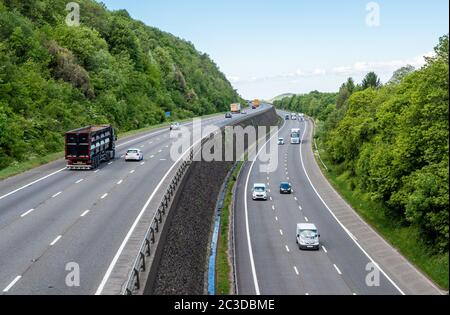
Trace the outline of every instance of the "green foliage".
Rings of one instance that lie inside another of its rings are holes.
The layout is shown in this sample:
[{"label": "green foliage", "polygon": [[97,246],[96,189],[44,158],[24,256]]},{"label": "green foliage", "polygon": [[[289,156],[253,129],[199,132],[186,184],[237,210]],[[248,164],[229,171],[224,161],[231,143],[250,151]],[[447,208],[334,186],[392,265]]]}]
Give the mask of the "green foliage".
[{"label": "green foliage", "polygon": [[351,81],[343,84],[336,98],[336,107],[328,106],[327,93],[320,96],[315,92],[278,101],[275,105],[281,108],[300,110],[321,121],[320,140],[328,158],[339,174],[348,174],[347,180],[352,189],[361,191],[370,196],[373,201],[382,204],[383,215],[402,226],[410,226],[421,231],[422,240],[437,253],[448,253],[449,237],[449,182],[449,129],[448,118],[449,112],[448,77],[449,73],[448,58],[448,35],[440,38],[435,57],[428,58],[427,63],[422,69],[416,71],[410,66],[398,70],[388,85],[382,86],[376,73],[370,73],[365,77],[360,89],[354,87]]},{"label": "green foliage", "polygon": [[111,123],[121,132],[142,128],[165,122],[165,111],[172,111],[174,120],[225,111],[230,103],[241,100],[225,77],[207,55],[199,53],[192,44],[130,18],[126,11],[109,12],[104,5],[91,0],[80,0],[81,18],[81,27],[70,27],[65,24],[67,0],[0,0],[0,169],[40,156],[62,151],[64,131],[90,124]]},{"label": "green foliage", "polygon": [[377,75],[373,72],[369,72],[363,80],[361,86],[364,91],[364,89],[373,88],[380,88],[382,85],[381,81]]}]

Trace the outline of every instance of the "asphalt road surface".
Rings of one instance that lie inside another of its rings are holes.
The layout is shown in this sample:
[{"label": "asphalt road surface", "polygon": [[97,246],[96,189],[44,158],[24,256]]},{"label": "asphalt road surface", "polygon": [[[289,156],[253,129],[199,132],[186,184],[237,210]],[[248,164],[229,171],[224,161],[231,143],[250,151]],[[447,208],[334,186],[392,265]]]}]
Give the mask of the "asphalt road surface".
[{"label": "asphalt road surface", "polygon": [[[149,196],[174,163],[170,157],[170,147],[173,141],[168,128],[138,135],[119,141],[115,160],[108,164],[103,164],[98,171],[66,171],[64,161],[58,161],[18,176],[0,182],[0,294],[94,294],[115,254]],[[123,158],[128,148],[140,148],[145,155],[144,162],[125,162]],[[244,115],[234,115],[233,119],[226,119],[221,115],[204,121],[205,125],[225,126]],[[71,278],[72,272],[76,270],[79,265],[80,279],[79,287]],[[268,108],[263,106],[256,110],[249,110],[248,117]]]},{"label": "asphalt road surface", "polygon": [[[369,287],[365,279],[374,280],[370,271],[376,270],[371,261],[325,206],[308,179],[306,167],[300,154],[307,154],[301,146],[310,146],[312,140],[305,128],[311,128],[313,123],[287,120],[278,135],[285,138],[286,144],[279,146],[279,165],[274,173],[264,173],[260,171],[260,162],[247,163],[238,183],[238,192],[235,218],[236,254],[236,262],[238,289],[240,295],[397,295],[401,294],[394,283],[383,275],[379,273],[379,285]],[[318,228],[321,235],[321,247],[319,251],[300,251],[296,242],[296,223],[314,223]],[[253,201],[251,191],[254,183],[265,183],[270,189],[268,201]],[[303,136],[303,145],[290,145],[290,128],[300,128]],[[293,186],[294,192],[290,195],[281,195],[279,191],[280,182],[290,182]]]}]

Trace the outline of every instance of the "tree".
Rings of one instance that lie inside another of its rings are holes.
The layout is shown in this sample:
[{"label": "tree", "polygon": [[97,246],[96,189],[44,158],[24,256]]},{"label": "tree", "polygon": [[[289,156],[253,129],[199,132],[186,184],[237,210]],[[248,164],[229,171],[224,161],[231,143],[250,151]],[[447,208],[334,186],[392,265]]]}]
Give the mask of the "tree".
[{"label": "tree", "polygon": [[392,77],[389,81],[389,83],[394,84],[399,84],[406,76],[415,71],[415,67],[411,66],[412,65],[407,65],[395,71]]},{"label": "tree", "polygon": [[372,72],[369,72],[365,77],[363,80],[361,85],[363,90],[370,88],[378,89],[379,88],[382,86],[381,80],[379,78],[376,73]]}]

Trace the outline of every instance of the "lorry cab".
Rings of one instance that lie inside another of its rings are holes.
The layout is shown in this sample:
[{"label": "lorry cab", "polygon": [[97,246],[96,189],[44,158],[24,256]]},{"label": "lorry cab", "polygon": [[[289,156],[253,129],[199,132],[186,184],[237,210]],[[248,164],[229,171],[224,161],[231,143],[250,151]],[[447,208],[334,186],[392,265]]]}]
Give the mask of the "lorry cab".
[{"label": "lorry cab", "polygon": [[300,250],[320,250],[320,236],[319,232],[317,228],[314,224],[309,223],[305,224],[306,223],[297,224],[296,235],[296,241],[298,245]]},{"label": "lorry cab", "polygon": [[300,134],[300,129],[298,128],[293,128],[291,131],[291,144],[299,144],[301,143]]}]

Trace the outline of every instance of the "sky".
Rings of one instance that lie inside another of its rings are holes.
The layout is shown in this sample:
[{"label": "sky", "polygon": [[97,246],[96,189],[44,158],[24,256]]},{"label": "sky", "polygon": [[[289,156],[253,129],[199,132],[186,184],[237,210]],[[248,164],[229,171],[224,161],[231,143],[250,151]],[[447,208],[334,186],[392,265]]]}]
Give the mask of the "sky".
[{"label": "sky", "polygon": [[375,1],[359,0],[170,0],[102,0],[110,10],[126,9],[133,18],[192,42],[199,51],[208,53],[242,96],[247,99],[269,99],[284,93],[307,93],[313,90],[328,92],[338,91],[340,86],[350,75],[359,83],[367,72],[374,71],[386,82],[395,70],[407,64],[420,68],[424,63],[423,56],[431,54],[438,41],[439,37],[449,32],[449,0],[381,0]]}]

